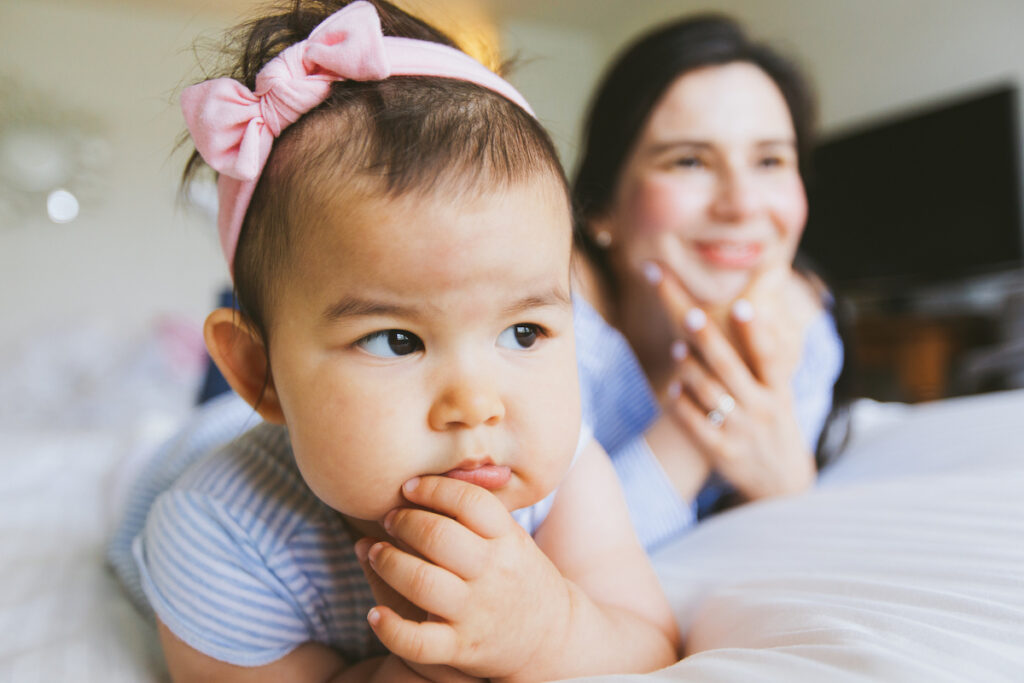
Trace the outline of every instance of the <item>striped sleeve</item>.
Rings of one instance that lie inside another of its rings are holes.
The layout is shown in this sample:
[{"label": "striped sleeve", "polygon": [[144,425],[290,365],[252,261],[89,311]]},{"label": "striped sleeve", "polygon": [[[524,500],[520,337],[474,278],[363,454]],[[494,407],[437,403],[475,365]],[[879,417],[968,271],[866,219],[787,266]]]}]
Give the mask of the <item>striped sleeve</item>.
[{"label": "striped sleeve", "polygon": [[696,521],[695,503],[685,501],[679,494],[642,436],[638,436],[614,452],[612,463],[621,483],[636,534],[643,547],[649,552],[691,527]]},{"label": "striped sleeve", "polygon": [[267,551],[243,524],[217,501],[204,494],[173,489],[161,495],[153,505],[143,534],[134,541],[133,552],[140,571],[143,590],[157,615],[172,632],[193,648],[215,659],[242,666],[258,666],[274,661],[313,637],[312,629],[285,581],[273,572],[274,560],[263,556]]}]

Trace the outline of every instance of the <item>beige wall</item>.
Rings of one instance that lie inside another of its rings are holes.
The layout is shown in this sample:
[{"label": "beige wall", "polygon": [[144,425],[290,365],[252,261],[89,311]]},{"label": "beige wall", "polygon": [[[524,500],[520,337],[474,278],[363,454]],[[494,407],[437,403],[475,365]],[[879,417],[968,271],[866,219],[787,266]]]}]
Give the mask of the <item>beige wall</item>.
[{"label": "beige wall", "polygon": [[[1024,2],[1013,0],[697,0],[618,0],[599,2],[592,0],[503,0],[494,3],[507,19],[504,27],[516,46],[543,46],[520,75],[513,76],[559,136],[566,139],[563,148],[572,158],[577,117],[585,99],[569,102],[559,96],[564,92],[575,100],[578,93],[588,93],[609,56],[647,27],[674,17],[702,11],[722,11],[744,21],[751,33],[768,41],[788,55],[794,56],[811,76],[819,92],[822,129],[827,132],[908,107],[912,107],[1003,80],[1024,84]],[[570,57],[560,64],[555,63],[563,52]],[[559,32],[565,41],[559,48]]]},{"label": "beige wall", "polygon": [[43,208],[13,224],[0,225],[0,308],[3,318],[0,341],[70,321],[120,318],[135,328],[161,312],[183,313],[200,320],[224,274],[213,234],[203,221],[183,214],[175,208],[177,178],[184,157],[171,154],[183,122],[172,99],[176,86],[189,72],[194,59],[187,49],[195,35],[217,24],[188,12],[165,11],[154,7],[71,4],[49,0],[5,0],[0,6],[0,70],[31,86],[55,105],[100,121],[102,135],[109,143],[112,160],[91,203],[84,203],[78,220],[59,226],[48,221]]},{"label": "beige wall", "polygon": [[[226,277],[209,222],[175,210],[176,181],[183,158],[170,153],[182,125],[172,94],[192,71],[194,60],[188,48],[198,34],[229,25],[242,1],[3,0],[0,4],[0,71],[33,83],[69,109],[87,112],[102,120],[114,158],[96,203],[83,206],[81,218],[67,225],[52,225],[43,213],[0,227],[0,342],[63,319],[119,317],[137,327],[161,312],[181,312],[199,322]],[[684,0],[484,0],[496,17],[505,53],[519,53],[521,63],[512,78],[532,101],[571,165],[575,151],[577,122],[591,87],[612,52],[642,28],[666,17],[710,7],[733,13],[759,34],[800,58],[818,83],[824,127],[833,129],[883,113],[1008,78],[1024,82],[1024,53],[1019,35],[1024,26],[1024,2],[1009,0],[723,0],[713,3]]]}]

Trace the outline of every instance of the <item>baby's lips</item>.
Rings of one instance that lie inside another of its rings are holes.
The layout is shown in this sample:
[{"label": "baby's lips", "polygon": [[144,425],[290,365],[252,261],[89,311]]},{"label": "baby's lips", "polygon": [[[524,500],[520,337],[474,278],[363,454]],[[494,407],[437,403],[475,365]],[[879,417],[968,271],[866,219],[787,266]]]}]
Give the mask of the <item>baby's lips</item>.
[{"label": "baby's lips", "polygon": [[491,465],[483,465],[478,467],[468,468],[457,468],[444,473],[443,476],[467,482],[492,491],[504,487],[509,481],[511,477],[511,468],[507,466]]}]

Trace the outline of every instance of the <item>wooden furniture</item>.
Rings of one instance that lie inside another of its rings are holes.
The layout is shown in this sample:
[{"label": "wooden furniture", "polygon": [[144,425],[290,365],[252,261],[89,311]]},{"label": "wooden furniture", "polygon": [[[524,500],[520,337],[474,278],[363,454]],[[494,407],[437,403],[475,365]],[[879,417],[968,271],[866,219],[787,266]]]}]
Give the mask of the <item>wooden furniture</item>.
[{"label": "wooden furniture", "polygon": [[984,316],[971,314],[928,315],[920,313],[872,313],[858,315],[854,323],[848,351],[853,354],[858,374],[858,392],[880,400],[895,400],[914,403],[947,397],[955,394],[951,385],[951,374],[956,362],[969,350],[992,342],[992,321]]}]

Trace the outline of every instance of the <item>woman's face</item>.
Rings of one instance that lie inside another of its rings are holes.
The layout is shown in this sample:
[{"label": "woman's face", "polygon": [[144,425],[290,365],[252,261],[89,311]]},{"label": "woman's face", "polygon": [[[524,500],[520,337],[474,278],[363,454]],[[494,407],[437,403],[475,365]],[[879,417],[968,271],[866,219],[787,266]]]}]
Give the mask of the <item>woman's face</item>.
[{"label": "woman's face", "polygon": [[591,227],[610,231],[613,241],[613,265],[620,277],[639,274],[642,262],[655,259],[673,269],[696,299],[705,303],[724,303],[740,295],[753,274],[782,258],[790,264],[806,220],[806,197],[798,170],[795,133],[788,107],[778,87],[761,69],[749,63],[740,62],[694,70],[679,77],[658,101],[623,169],[611,210]]}]

